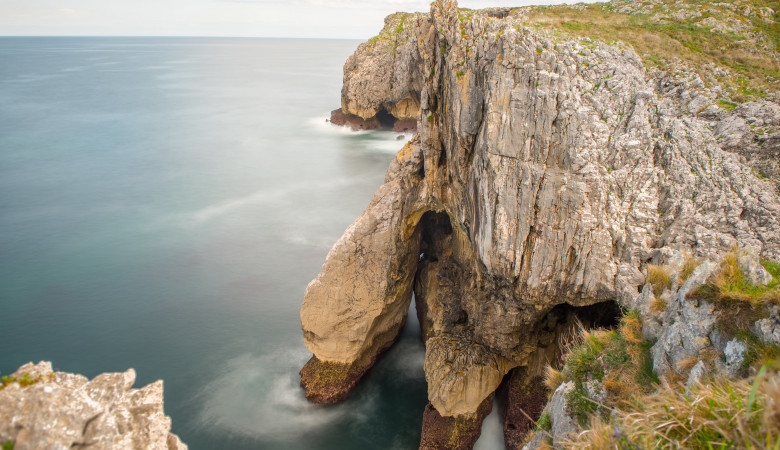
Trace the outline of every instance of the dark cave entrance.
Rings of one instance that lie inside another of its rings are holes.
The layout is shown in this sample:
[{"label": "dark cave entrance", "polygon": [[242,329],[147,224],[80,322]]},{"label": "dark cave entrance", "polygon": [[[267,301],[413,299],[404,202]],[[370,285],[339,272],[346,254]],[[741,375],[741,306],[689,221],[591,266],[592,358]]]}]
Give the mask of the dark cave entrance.
[{"label": "dark cave entrance", "polygon": [[446,250],[445,246],[449,243],[447,237],[451,235],[453,230],[449,215],[445,212],[427,211],[421,218],[417,226],[421,228],[420,257],[420,261],[428,259],[437,262],[439,258]]},{"label": "dark cave entrance", "polygon": [[392,115],[384,108],[380,108],[378,112],[376,113],[375,117],[379,123],[382,128],[393,128],[394,125],[397,119]]},{"label": "dark cave entrance", "polygon": [[532,336],[540,337],[535,367],[525,366],[514,368],[505,376],[497,392],[499,408],[504,424],[504,437],[507,448],[514,448],[522,442],[529,431],[533,430],[547,402],[550,392],[544,381],[544,368],[548,362],[555,368],[560,368],[563,345],[572,339],[580,326],[586,330],[600,328],[612,329],[618,326],[623,313],[618,304],[611,300],[579,307],[564,303],[554,307],[533,326]]},{"label": "dark cave entrance", "polygon": [[[445,259],[451,252],[451,238],[453,229],[450,217],[446,212],[428,211],[422,215],[417,225],[420,238],[419,257],[416,269],[413,290],[415,296],[416,310],[423,342],[427,339],[429,330],[432,325],[431,320],[428,316],[428,308],[426,297],[429,293],[426,278],[437,275],[441,270],[446,271],[451,268]],[[464,324],[469,320],[465,311],[460,311],[454,321]]]}]

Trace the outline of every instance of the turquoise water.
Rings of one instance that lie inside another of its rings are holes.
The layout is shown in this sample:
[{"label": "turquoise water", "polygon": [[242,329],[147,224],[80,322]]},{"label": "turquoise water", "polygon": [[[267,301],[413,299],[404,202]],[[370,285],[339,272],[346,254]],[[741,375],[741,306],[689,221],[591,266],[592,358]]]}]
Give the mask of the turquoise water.
[{"label": "turquoise water", "polygon": [[164,38],[0,38],[0,373],[7,374],[28,361],[51,360],[56,368],[92,377],[102,372],[137,369],[137,387],[163,378],[167,412],[173,418],[173,430],[193,449],[232,448],[311,449],[417,448],[426,389],[422,367],[424,351],[413,314],[401,340],[374,369],[346,403],[326,409],[306,403],[296,374],[309,355],[302,343],[298,313],[306,284],[316,276],[330,246],[360,213],[384,178],[386,167],[402,144],[392,132],[350,133],[325,123],[329,111],[338,106],[343,62],[356,47],[357,41]]}]

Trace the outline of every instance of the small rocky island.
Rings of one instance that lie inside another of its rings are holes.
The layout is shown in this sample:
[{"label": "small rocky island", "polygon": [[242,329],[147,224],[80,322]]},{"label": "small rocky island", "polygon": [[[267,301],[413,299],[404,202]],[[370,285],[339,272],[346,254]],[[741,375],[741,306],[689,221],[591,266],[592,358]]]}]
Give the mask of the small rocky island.
[{"label": "small rocky island", "polygon": [[[471,449],[496,395],[501,400],[506,448],[573,447],[625,444],[651,448],[664,439],[701,449],[711,442],[752,442],[753,436],[778,440],[780,388],[777,372],[780,338],[780,132],[780,110],[778,90],[777,12],[764,2],[737,1],[713,4],[645,0],[551,7],[459,9],[456,0],[436,0],[428,13],[390,15],[378,36],[361,45],[345,64],[341,107],[332,120],[358,129],[416,119],[417,135],[400,150],[368,207],[331,249],[319,275],[308,285],[300,314],[304,339],[313,356],[301,371],[301,382],[311,402],[339,403],[400,335],[413,294],[426,348],[425,367],[429,403],[423,414],[421,449]],[[677,410],[696,409],[680,391],[711,398],[729,389],[741,396],[740,407],[720,411],[735,423],[713,430],[690,419],[691,429],[655,426],[651,406],[681,402]],[[647,420],[623,420],[643,413]]]}]

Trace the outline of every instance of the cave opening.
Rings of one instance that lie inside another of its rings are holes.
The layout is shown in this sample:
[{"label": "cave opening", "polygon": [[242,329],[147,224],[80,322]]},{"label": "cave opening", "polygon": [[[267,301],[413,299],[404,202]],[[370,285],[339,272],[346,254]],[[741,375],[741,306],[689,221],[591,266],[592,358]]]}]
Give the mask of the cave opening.
[{"label": "cave opening", "polygon": [[420,256],[420,261],[427,260],[438,261],[439,257],[445,253],[448,243],[446,238],[451,235],[453,230],[449,215],[445,212],[427,211],[421,218],[418,225],[421,229]]},{"label": "cave opening", "polygon": [[527,434],[535,428],[535,423],[539,418],[548,399],[550,392],[543,379],[547,363],[559,370],[564,346],[577,332],[580,325],[586,330],[599,328],[612,329],[618,326],[623,313],[618,304],[612,300],[585,306],[573,306],[567,303],[557,305],[535,323],[530,337],[538,339],[536,355],[528,359],[534,363],[514,368],[505,376],[497,392],[497,399],[504,424],[504,438],[508,449],[522,442]]},{"label": "cave opening", "polygon": [[380,108],[378,112],[376,113],[375,117],[379,123],[382,128],[393,128],[394,125],[397,119],[384,108]]}]

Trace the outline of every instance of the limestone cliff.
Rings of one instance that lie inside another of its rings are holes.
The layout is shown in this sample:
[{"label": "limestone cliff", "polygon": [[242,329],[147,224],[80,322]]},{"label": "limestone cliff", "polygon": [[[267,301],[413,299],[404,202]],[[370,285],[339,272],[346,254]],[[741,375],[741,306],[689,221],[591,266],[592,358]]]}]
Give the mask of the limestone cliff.
[{"label": "limestone cliff", "polygon": [[[637,307],[647,262],[661,263],[681,249],[700,257],[713,257],[737,244],[765,257],[780,258],[780,199],[775,183],[758,175],[724,144],[718,123],[729,113],[718,110],[714,91],[702,88],[693,96],[689,75],[648,69],[632,46],[551,33],[530,23],[527,9],[459,10],[455,1],[434,1],[429,14],[391,15],[379,37],[360,46],[345,66],[342,110],[365,119],[384,111],[405,119],[417,113],[419,134],[401,150],[387,172],[386,181],[363,212],[331,250],[320,274],[308,287],[300,314],[306,345],[315,354],[302,372],[302,383],[312,401],[331,402],[341,399],[398,335],[414,292],[426,346],[425,369],[432,419],[426,419],[422,447],[469,448],[488,400],[507,374],[515,368],[530,380],[539,375],[544,362],[559,354],[557,336],[576,320],[597,325],[614,322],[618,307]],[[765,100],[763,108],[777,108],[776,104]]]},{"label": "limestone cliff", "polygon": [[0,444],[18,449],[65,449],[74,448],[107,449],[147,449],[186,450],[187,446],[182,443],[176,435],[170,433],[171,419],[163,413],[162,380],[139,389],[132,389],[135,379],[135,372],[131,369],[123,373],[104,373],[90,380],[80,375],[52,371],[51,362],[41,362],[37,364],[28,363],[3,380],[0,390]]}]

